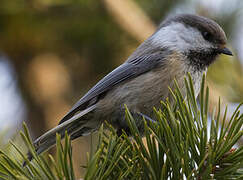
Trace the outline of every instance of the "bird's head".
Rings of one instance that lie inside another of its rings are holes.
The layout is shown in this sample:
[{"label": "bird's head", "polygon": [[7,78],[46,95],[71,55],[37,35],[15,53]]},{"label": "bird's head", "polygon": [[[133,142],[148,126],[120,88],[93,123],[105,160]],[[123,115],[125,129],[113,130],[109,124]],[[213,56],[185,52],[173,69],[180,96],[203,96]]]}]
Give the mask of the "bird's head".
[{"label": "bird's head", "polygon": [[207,67],[216,59],[217,55],[221,54],[232,55],[232,53],[226,46],[227,39],[225,33],[221,27],[214,21],[210,19],[200,16],[188,14],[181,14],[167,19],[161,24],[156,32],[150,37],[150,41],[154,46],[163,48],[167,48],[172,51],[174,51],[183,55],[188,63],[193,64],[200,69]]}]

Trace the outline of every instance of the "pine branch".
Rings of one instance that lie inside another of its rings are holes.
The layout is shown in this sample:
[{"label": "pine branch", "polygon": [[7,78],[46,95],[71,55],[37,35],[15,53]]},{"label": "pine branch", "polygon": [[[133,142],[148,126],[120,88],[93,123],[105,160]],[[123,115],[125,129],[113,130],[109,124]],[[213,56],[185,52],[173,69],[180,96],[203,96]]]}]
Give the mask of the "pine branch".
[{"label": "pine branch", "polygon": [[[209,89],[205,87],[205,75],[202,82],[200,100],[200,106],[196,100],[190,75],[185,79],[185,83],[187,90],[187,98],[183,99],[182,92],[175,81],[175,90],[171,91],[174,102],[172,106],[169,101],[161,102],[162,109],[154,109],[157,122],[155,123],[144,121],[144,138],[142,138],[140,133],[137,128],[135,121],[128,109],[126,107],[126,118],[133,138],[127,136],[125,131],[119,138],[113,127],[106,123],[107,130],[105,132],[102,124],[99,132],[99,139],[96,151],[89,161],[84,179],[158,179],[241,179],[243,176],[243,147],[233,147],[242,136],[243,115],[239,110],[241,103],[231,117],[229,122],[226,124],[227,108],[222,118],[221,115],[220,99],[218,106],[218,112],[211,117],[211,124],[208,124],[208,115]],[[11,146],[16,150],[16,154],[15,158],[0,150],[0,179],[75,179],[72,160],[72,155],[71,142],[67,132],[62,146],[60,135],[57,135],[57,156],[56,161],[50,154],[48,159],[38,155],[36,153],[25,124],[24,125],[24,131],[20,133],[25,144],[33,155],[34,160],[29,162],[25,153],[11,141]],[[27,165],[23,168],[22,164],[23,160],[27,161]],[[221,119],[223,123],[220,124]]]},{"label": "pine branch", "polygon": [[[217,115],[211,117],[212,123],[208,128],[208,115],[209,89],[205,88],[205,75],[201,86],[200,107],[196,100],[190,74],[185,81],[187,89],[187,99],[184,100],[181,92],[176,82],[176,88],[172,95],[176,103],[173,107],[169,101],[162,102],[162,110],[154,110],[157,118],[157,123],[145,122],[145,137],[143,141],[136,126],[135,121],[127,108],[126,111],[126,118],[130,128],[133,138],[128,138],[125,131],[121,137],[117,137],[113,128],[111,126],[108,133],[101,129],[100,134],[101,139],[98,146],[98,152],[91,161],[96,163],[96,167],[93,163],[92,166],[88,165],[89,170],[93,168],[93,173],[86,172],[85,179],[111,179],[115,178],[122,179],[194,179],[224,179],[239,178],[243,176],[242,172],[243,158],[243,147],[233,148],[237,141],[241,138],[243,133],[242,128],[243,120],[243,116],[239,109],[242,104],[239,105],[228,124],[225,122],[227,111],[223,119],[223,123],[220,129],[220,100]],[[115,159],[118,150],[121,155]],[[113,167],[111,171],[108,167]]]}]

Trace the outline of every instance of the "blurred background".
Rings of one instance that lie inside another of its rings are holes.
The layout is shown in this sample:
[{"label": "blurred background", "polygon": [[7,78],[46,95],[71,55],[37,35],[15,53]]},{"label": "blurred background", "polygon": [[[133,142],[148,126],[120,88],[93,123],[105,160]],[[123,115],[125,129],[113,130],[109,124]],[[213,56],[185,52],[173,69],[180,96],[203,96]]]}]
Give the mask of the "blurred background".
[{"label": "blurred background", "polygon": [[[157,26],[166,16],[181,13],[193,13],[206,16],[215,20],[222,26],[228,36],[228,46],[234,53],[234,57],[220,56],[219,60],[210,67],[208,72],[207,81],[210,88],[210,107],[211,113],[216,105],[220,96],[223,104],[227,103],[230,110],[234,110],[243,99],[243,1],[239,0],[230,1],[226,0],[147,0],[16,0],[12,1],[6,0],[1,0],[0,11],[0,148],[7,144],[9,139],[13,139],[22,126],[22,121],[26,122],[34,139],[49,129],[57,125],[59,121],[77,100],[102,77],[126,60],[126,59],[140,43],[153,33]],[[91,136],[79,138],[73,144],[74,161],[78,177],[85,171],[80,167],[86,163],[86,152],[90,152]]]}]

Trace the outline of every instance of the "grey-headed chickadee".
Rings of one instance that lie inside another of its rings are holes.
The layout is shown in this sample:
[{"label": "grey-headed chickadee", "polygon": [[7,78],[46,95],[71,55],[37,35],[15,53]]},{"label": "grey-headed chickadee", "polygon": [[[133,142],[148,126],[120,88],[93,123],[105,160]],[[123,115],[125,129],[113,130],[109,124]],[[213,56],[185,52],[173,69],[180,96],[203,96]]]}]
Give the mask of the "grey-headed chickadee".
[{"label": "grey-headed chickadee", "polygon": [[142,116],[153,119],[154,116],[152,107],[160,108],[160,100],[165,100],[170,94],[168,88],[172,86],[174,77],[183,91],[184,88],[184,76],[190,71],[194,85],[196,96],[199,92],[201,79],[204,72],[206,72],[209,65],[213,63],[219,54],[232,55],[231,51],[225,47],[226,43],[226,37],[222,28],[215,22],[207,18],[195,15],[181,14],[167,19],[158,27],[157,31],[141,44],[135,51],[126,61],[103,78],[80,99],[63,118],[60,122],[58,126],[50,130],[39,138],[35,140],[34,144],[38,154],[46,150],[56,143],[56,133],[59,133],[63,137],[66,130],[73,140],[74,139],[88,134],[98,129],[102,122],[106,120],[117,129],[127,129],[127,126],[124,115],[124,104],[126,104],[130,111],[134,116],[138,126],[142,126]]}]

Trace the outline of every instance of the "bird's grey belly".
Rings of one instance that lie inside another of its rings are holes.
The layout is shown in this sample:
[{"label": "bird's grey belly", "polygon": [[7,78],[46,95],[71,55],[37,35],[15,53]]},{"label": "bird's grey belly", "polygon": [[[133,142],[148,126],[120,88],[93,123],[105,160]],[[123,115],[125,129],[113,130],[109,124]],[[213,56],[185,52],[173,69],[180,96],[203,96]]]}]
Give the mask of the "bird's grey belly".
[{"label": "bird's grey belly", "polygon": [[[125,116],[125,111],[124,104],[128,106],[129,111],[134,115],[138,125],[142,122],[142,117],[137,115],[138,112],[144,114],[149,117],[153,119],[155,115],[153,111],[153,107],[158,108],[162,107],[160,101],[167,98],[171,99],[170,94],[169,87],[173,88],[175,77],[181,89],[183,94],[185,94],[184,78],[188,71],[182,69],[176,73],[166,72],[168,70],[163,70],[163,72],[155,71],[151,71],[141,75],[135,78],[118,85],[108,92],[104,98],[97,103],[97,115],[96,119],[102,120],[106,120],[110,123],[116,128],[125,127],[126,125]],[[200,89],[200,85],[202,73],[194,74],[193,72],[192,77],[195,89],[195,93],[198,94]]]}]

